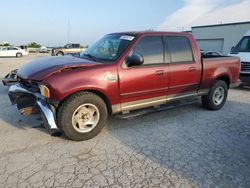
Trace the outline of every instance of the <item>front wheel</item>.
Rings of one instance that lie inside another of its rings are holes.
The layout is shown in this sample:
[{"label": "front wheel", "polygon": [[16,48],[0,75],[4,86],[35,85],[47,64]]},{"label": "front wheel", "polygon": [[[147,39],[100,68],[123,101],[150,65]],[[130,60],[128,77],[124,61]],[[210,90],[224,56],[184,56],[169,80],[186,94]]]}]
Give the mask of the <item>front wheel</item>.
[{"label": "front wheel", "polygon": [[93,93],[89,92],[80,92],[75,94],[74,94],[64,101],[60,107],[58,113],[58,125],[69,139],[77,141],[81,141],[90,139],[94,137],[101,131],[105,124],[108,115],[108,111],[105,103],[100,97]]},{"label": "front wheel", "polygon": [[201,98],[202,99],[202,103],[204,107],[210,110],[218,110],[221,108],[222,108],[226,101],[228,93],[228,88],[227,83],[221,80],[217,80],[214,85],[210,88],[209,93]]}]

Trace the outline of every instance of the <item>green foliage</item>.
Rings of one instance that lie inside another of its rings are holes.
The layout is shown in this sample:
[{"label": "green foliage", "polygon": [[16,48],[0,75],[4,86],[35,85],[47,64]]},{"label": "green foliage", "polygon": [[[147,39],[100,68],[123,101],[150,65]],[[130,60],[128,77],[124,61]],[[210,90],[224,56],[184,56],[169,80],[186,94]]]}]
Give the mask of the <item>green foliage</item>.
[{"label": "green foliage", "polygon": [[84,48],[88,48],[90,46],[88,45],[82,45],[79,47]]},{"label": "green foliage", "polygon": [[35,42],[32,42],[28,44],[27,47],[30,48],[40,48],[41,46],[41,45]]}]

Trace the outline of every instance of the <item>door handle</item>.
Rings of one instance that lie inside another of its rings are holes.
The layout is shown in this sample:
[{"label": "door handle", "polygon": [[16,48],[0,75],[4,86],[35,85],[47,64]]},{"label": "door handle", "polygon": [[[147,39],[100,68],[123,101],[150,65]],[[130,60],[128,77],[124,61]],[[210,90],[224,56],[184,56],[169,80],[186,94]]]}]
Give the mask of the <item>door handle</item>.
[{"label": "door handle", "polygon": [[156,76],[164,76],[165,73],[164,70],[157,70],[155,73]]},{"label": "door handle", "polygon": [[196,67],[189,67],[188,71],[191,72],[196,71]]}]

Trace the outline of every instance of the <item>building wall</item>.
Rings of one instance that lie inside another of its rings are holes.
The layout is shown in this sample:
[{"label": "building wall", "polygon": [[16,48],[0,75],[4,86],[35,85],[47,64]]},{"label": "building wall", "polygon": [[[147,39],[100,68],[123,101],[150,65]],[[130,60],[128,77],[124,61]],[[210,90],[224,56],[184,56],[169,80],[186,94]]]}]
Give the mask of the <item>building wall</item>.
[{"label": "building wall", "polygon": [[192,33],[193,35],[196,39],[201,49],[206,50],[212,50],[221,52],[224,54],[228,54],[233,46],[235,46],[246,32],[250,29],[250,22],[242,22],[244,23],[239,23],[225,24],[209,26],[202,26],[192,27]]}]

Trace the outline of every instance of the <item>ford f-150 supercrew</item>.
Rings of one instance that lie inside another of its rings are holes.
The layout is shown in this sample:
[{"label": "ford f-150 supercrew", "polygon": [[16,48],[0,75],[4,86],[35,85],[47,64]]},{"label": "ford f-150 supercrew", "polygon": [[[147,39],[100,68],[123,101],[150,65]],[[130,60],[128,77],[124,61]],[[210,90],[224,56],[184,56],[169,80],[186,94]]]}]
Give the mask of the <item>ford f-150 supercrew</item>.
[{"label": "ford f-150 supercrew", "polygon": [[214,56],[206,56],[202,57],[196,42],[192,35],[186,33],[166,32],[125,32],[109,34],[105,36],[81,54],[79,58],[69,56],[44,58],[35,60],[25,65],[21,68],[8,74],[2,82],[6,85],[10,85],[9,96],[12,104],[16,104],[22,114],[28,115],[39,109],[42,115],[46,127],[50,129],[60,129],[70,139],[79,141],[89,139],[95,136],[102,130],[109,114],[126,114],[132,111],[147,108],[158,108],[172,101],[181,100],[201,96],[203,106],[210,110],[218,110],[224,105],[231,85],[239,84],[240,61],[238,57]]}]

